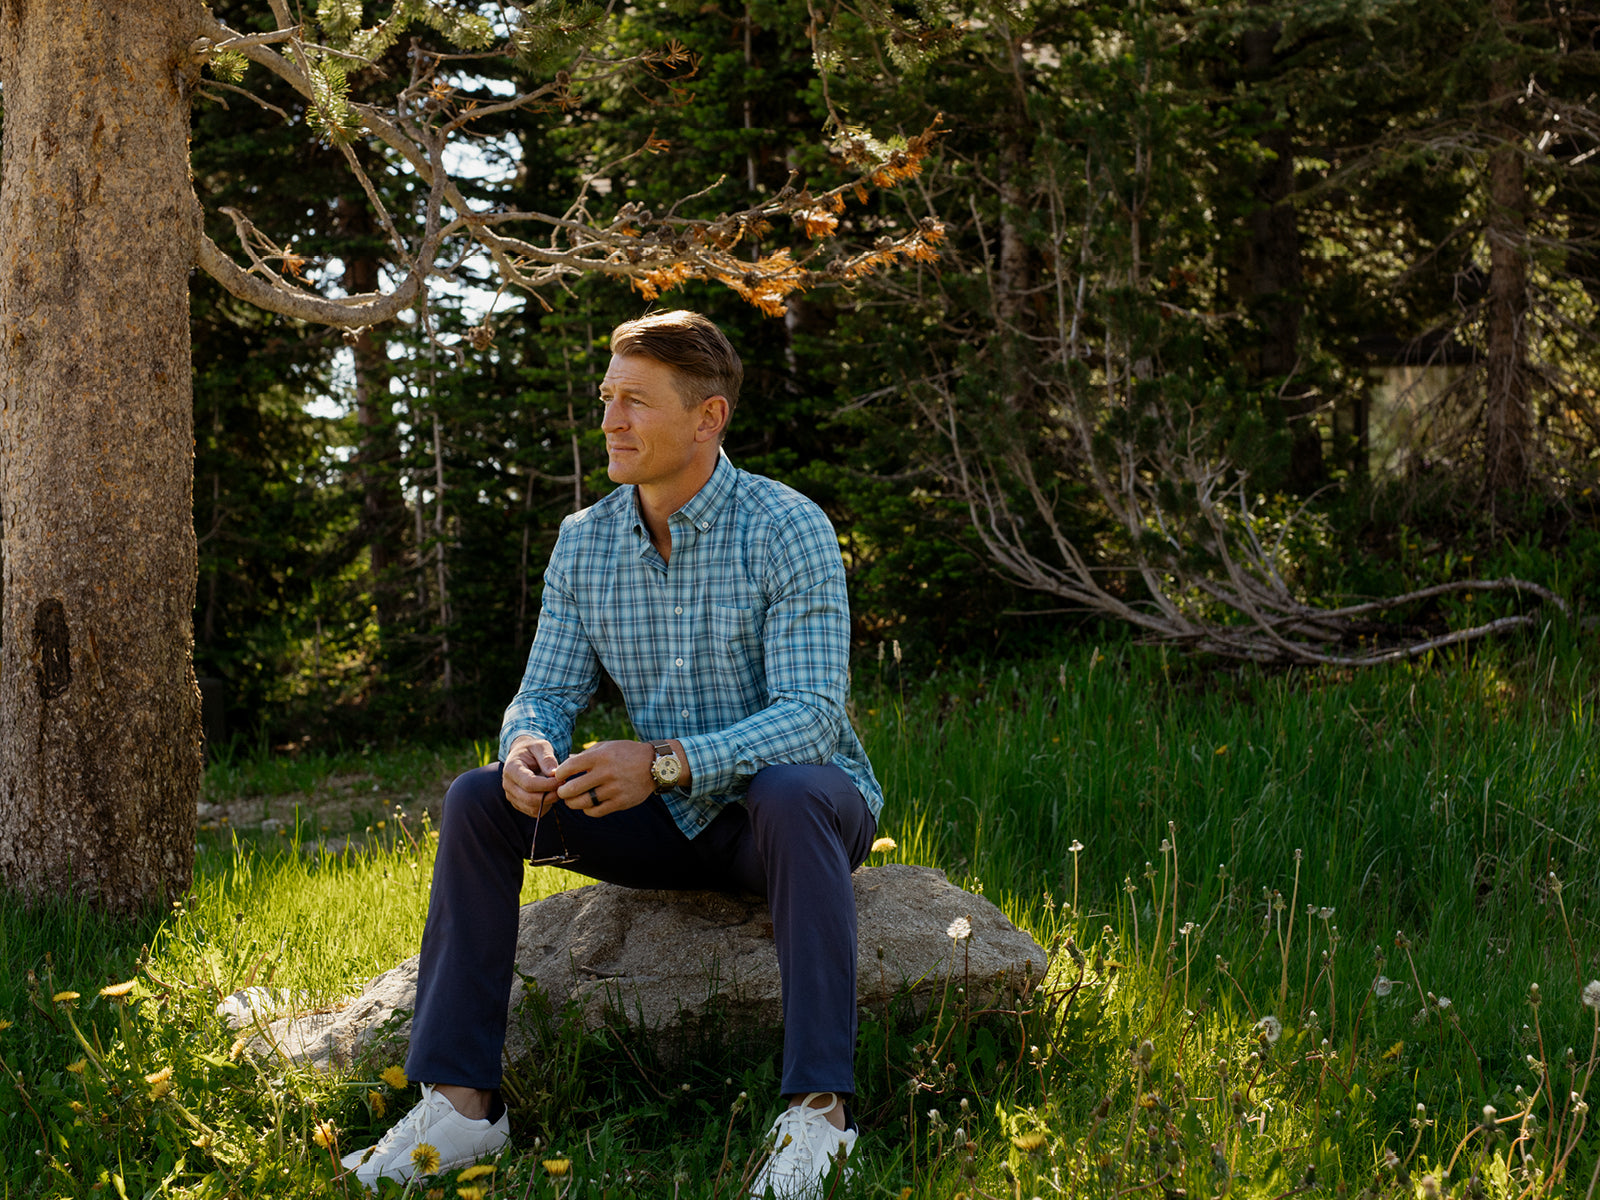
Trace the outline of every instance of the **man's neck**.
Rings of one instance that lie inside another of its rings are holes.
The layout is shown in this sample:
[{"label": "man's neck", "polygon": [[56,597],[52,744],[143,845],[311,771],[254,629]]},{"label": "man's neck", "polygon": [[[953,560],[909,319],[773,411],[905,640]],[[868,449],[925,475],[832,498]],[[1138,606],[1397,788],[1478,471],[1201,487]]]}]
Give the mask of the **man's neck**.
[{"label": "man's neck", "polygon": [[696,463],[694,470],[667,482],[636,485],[637,497],[640,514],[653,543],[664,560],[670,560],[671,538],[669,518],[691,500],[709,481],[716,468],[720,454],[715,452],[705,463]]}]

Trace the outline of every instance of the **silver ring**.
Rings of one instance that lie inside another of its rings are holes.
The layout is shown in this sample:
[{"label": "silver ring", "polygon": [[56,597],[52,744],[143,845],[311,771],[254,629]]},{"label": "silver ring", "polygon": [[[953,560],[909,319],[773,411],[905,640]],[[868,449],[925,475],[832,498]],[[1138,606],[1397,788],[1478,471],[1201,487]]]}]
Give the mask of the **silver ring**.
[{"label": "silver ring", "polygon": [[599,807],[603,801],[598,797],[596,788],[591,788],[588,793],[590,799],[591,807]]}]

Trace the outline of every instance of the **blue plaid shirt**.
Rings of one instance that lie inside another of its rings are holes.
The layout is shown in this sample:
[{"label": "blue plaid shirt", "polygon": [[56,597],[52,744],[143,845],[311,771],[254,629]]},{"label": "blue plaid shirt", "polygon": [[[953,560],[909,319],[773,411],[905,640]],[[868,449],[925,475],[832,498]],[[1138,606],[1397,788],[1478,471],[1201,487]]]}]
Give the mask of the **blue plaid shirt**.
[{"label": "blue plaid shirt", "polygon": [[546,570],[541,613],[521,687],[504,714],[500,743],[502,761],[516,737],[527,734],[550,741],[558,761],[570,753],[574,719],[595,693],[602,664],[622,690],[634,728],[645,741],[680,739],[691,767],[690,789],[664,795],[678,828],[693,838],[729,803],[738,801],[759,769],[773,763],[832,763],[848,773],[877,818],[884,796],[844,709],[849,689],[849,614],[843,564],[835,531],[817,505],[781,483],[737,469],[722,455],[706,485],[668,520],[673,544],[669,563],[656,551],[637,509],[634,486],[621,486],[596,505],[565,518]]}]

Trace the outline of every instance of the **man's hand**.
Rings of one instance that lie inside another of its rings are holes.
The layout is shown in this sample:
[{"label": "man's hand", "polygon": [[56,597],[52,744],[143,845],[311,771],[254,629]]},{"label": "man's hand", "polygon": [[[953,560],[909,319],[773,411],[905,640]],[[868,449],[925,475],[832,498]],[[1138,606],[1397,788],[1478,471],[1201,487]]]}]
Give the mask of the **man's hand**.
[{"label": "man's hand", "polygon": [[524,734],[513,742],[502,769],[503,790],[508,802],[527,815],[537,817],[556,803],[558,782],[553,776],[558,767],[551,743]]},{"label": "man's hand", "polygon": [[591,816],[601,816],[631,808],[645,801],[655,790],[650,768],[655,754],[649,743],[626,740],[602,742],[566,759],[551,772],[558,786],[555,794],[571,808]]}]

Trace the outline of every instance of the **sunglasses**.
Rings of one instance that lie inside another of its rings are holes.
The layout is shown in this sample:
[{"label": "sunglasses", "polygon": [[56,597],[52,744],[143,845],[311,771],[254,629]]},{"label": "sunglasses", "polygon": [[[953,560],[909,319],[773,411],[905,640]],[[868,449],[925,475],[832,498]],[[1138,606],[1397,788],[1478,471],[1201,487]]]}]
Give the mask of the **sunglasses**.
[{"label": "sunglasses", "polygon": [[562,866],[577,863],[579,855],[569,851],[565,842],[564,829],[559,818],[554,818],[561,844],[560,853],[543,857],[530,857],[537,844],[539,825],[544,815],[556,806],[552,805],[536,817],[533,839],[530,849],[529,865],[538,866],[548,865],[553,866]]}]

